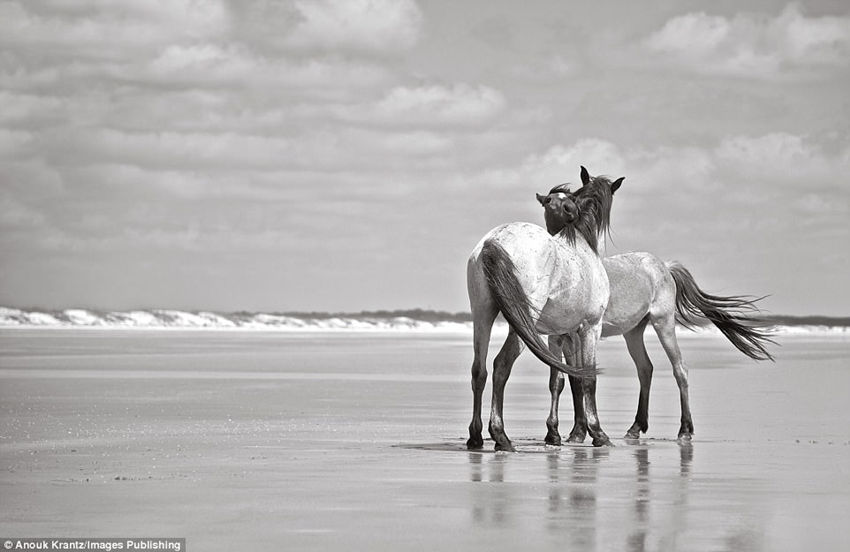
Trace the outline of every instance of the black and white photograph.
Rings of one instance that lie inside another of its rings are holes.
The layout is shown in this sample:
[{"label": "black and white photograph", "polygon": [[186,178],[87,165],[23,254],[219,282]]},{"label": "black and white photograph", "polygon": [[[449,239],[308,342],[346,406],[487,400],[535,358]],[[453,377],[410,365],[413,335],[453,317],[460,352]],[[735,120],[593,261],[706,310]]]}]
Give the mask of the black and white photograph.
[{"label": "black and white photograph", "polygon": [[266,550],[321,551],[484,550],[758,552],[846,549],[850,544],[850,57],[850,4],[842,0],[459,1],[437,0],[0,0],[0,545],[3,550],[199,551]]}]

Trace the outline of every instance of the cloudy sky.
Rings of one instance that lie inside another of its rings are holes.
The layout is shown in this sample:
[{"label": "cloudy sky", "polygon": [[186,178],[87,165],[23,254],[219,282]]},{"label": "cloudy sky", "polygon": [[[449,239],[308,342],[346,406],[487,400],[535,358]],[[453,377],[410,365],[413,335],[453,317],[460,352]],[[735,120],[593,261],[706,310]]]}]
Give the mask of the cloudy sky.
[{"label": "cloudy sky", "polygon": [[94,0],[1,0],[0,19],[0,304],[9,306],[239,310],[349,310],[417,307],[466,310],[465,261],[479,237],[498,224],[518,220],[543,222],[534,194],[566,181],[577,181],[580,163],[593,173],[627,177],[613,204],[613,233],[607,254],[643,249],[688,265],[703,288],[720,293],[772,294],[765,304],[773,313],[849,315],[850,311],[850,9],[844,1],[782,2],[544,2],[401,0]]}]

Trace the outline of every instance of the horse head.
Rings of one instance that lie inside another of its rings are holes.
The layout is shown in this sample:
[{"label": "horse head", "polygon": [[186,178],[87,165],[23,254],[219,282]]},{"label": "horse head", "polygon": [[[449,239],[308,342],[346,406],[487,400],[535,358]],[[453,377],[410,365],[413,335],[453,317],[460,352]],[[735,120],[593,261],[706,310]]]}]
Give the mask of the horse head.
[{"label": "horse head", "polygon": [[580,172],[582,187],[574,192],[571,192],[568,184],[562,184],[553,188],[545,197],[537,193],[537,199],[544,208],[544,218],[549,235],[563,234],[570,242],[574,241],[576,232],[580,233],[591,247],[596,252],[599,236],[607,232],[610,221],[610,211],[614,193],[618,190],[624,181],[624,176],[613,181],[605,176],[592,177],[583,165]]},{"label": "horse head", "polygon": [[578,217],[579,213],[577,204],[573,195],[570,191],[570,185],[566,183],[554,187],[547,195],[536,194],[537,199],[544,208],[544,218],[547,230],[550,235],[555,235],[568,225],[573,224]]}]

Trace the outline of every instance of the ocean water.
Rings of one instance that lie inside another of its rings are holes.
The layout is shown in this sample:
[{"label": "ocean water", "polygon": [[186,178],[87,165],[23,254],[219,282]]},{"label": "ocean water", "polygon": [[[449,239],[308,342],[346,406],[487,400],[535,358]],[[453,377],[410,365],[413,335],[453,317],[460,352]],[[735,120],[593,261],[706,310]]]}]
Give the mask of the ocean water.
[{"label": "ocean water", "polygon": [[[743,357],[719,336],[682,334],[680,344],[690,371],[690,394],[696,433],[690,446],[675,442],[679,421],[678,393],[669,364],[653,336],[646,338],[655,367],[648,434],[636,444],[619,439],[633,420],[638,394],[637,378],[620,337],[600,344],[598,398],[601,422],[617,446],[599,449],[586,445],[544,447],[548,369],[527,353],[519,358],[506,389],[505,426],[519,453],[494,453],[489,440],[481,453],[464,450],[471,410],[469,369],[472,357],[470,336],[462,332],[285,332],[4,329],[0,331],[0,522],[4,536],[185,536],[190,550],[275,549],[320,550],[458,549],[469,550],[515,547],[558,550],[838,550],[850,542],[846,519],[850,513],[850,339],[841,335],[781,335],[775,363],[755,363]],[[572,413],[568,392],[561,403],[562,435],[570,430]],[[493,337],[491,362],[504,335]],[[485,393],[484,424],[489,413],[489,383]]]}]

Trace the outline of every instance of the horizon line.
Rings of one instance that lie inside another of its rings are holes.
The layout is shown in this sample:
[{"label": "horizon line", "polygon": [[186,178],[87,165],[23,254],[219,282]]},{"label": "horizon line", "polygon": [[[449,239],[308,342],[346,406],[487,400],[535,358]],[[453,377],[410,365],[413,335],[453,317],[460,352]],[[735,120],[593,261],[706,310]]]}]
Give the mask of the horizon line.
[{"label": "horizon line", "polygon": [[[206,312],[217,314],[243,315],[248,314],[265,314],[303,318],[327,318],[342,317],[346,318],[367,317],[384,318],[403,317],[414,318],[418,315],[430,320],[439,317],[441,320],[452,319],[463,321],[472,320],[470,311],[453,311],[418,307],[389,309],[367,309],[356,311],[302,310],[249,310],[245,309],[231,310],[161,308],[106,309],[86,307],[47,308],[39,307],[16,307],[0,304],[0,308],[12,309],[25,312],[62,313],[68,311],[80,310],[100,314],[133,312],[176,311],[196,314]],[[757,314],[757,318],[775,322],[786,321],[800,322],[817,320],[832,321],[841,321],[850,326],[850,315],[836,315],[808,314],[804,315],[762,312]]]}]

